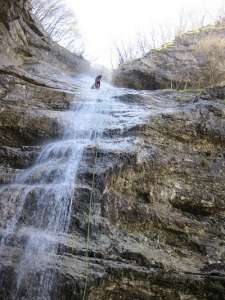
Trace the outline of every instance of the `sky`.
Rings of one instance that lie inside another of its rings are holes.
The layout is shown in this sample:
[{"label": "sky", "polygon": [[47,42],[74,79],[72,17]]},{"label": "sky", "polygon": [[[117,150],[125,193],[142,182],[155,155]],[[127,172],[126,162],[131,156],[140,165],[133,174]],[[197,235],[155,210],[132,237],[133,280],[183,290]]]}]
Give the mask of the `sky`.
[{"label": "sky", "polygon": [[112,55],[115,45],[128,42],[134,40],[138,33],[142,32],[147,35],[154,28],[164,28],[164,31],[175,26],[175,24],[180,24],[185,15],[192,16],[192,19],[198,19],[204,14],[208,21],[218,13],[222,6],[225,6],[225,0],[66,0],[75,14],[78,22],[79,31],[83,39],[85,50],[85,57],[94,63],[103,65],[109,68],[112,66]]}]

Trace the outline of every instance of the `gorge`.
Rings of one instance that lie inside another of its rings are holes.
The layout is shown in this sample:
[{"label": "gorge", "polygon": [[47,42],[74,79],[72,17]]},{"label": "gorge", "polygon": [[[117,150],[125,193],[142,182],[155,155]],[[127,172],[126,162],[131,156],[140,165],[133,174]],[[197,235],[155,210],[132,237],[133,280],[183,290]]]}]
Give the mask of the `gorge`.
[{"label": "gorge", "polygon": [[[132,65],[129,69],[129,76],[118,70],[114,82],[119,88],[105,82],[99,91],[90,89],[93,79],[89,77],[90,67],[88,62],[57,45],[48,38],[30,12],[29,0],[1,0],[0,24],[0,180],[0,300],[53,300],[76,300],[80,299],[99,300],[107,299],[162,300],[221,300],[225,298],[225,187],[225,105],[222,86],[202,92],[165,89],[164,82],[153,90],[152,86],[141,86]],[[152,84],[148,71],[142,70],[147,81]],[[130,86],[130,77],[136,85]]]}]

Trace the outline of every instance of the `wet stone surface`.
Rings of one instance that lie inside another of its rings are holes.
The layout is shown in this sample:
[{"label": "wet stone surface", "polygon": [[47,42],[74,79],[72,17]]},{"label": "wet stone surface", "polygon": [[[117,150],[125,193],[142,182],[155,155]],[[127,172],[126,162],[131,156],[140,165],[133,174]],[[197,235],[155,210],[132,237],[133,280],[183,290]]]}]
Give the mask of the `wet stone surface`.
[{"label": "wet stone surface", "polygon": [[[194,96],[180,94],[184,101],[177,100],[178,94],[170,91],[142,92],[114,88],[106,84],[97,95],[87,89],[91,82],[88,77],[73,79],[79,91],[69,111],[57,111],[57,117],[64,132],[61,139],[58,135],[48,145],[32,146],[33,141],[18,148],[17,140],[11,140],[9,148],[6,137],[2,138],[0,207],[1,213],[1,299],[13,299],[13,295],[20,299],[37,299],[42,295],[43,299],[82,299],[85,283],[85,276],[88,271],[87,299],[180,299],[224,299],[225,276],[224,271],[224,209],[225,193],[224,189],[225,169],[224,151],[225,111],[220,101],[209,101],[203,100],[193,103]],[[52,214],[57,198],[65,202],[65,197],[59,198],[59,193],[71,191],[66,188],[68,182],[74,183],[70,213],[65,212],[70,221],[67,229],[53,226],[66,221],[56,218],[59,211],[63,212],[67,202]],[[22,116],[12,123],[16,130],[27,116]],[[89,265],[86,260],[88,229],[90,233],[88,256]],[[32,140],[37,138],[38,132],[32,135]],[[16,283],[19,288],[10,292]],[[47,136],[51,139],[51,130]],[[72,170],[73,177],[67,170]],[[29,294],[27,283],[29,277]],[[46,291],[38,290],[38,286]],[[90,212],[90,198],[92,203]]]}]

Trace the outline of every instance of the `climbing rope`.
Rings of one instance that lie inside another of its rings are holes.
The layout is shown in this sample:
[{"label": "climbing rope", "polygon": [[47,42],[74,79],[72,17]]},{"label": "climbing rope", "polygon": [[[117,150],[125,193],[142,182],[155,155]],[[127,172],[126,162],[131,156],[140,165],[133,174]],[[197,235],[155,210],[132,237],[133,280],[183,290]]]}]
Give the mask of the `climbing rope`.
[{"label": "climbing rope", "polygon": [[85,278],[85,285],[82,300],[85,300],[87,289],[88,278],[89,262],[89,253],[90,235],[90,230],[92,209],[93,197],[95,181],[95,175],[97,160],[98,151],[97,150],[97,144],[96,142],[95,151],[95,155],[94,162],[92,179],[91,192],[89,200],[89,205],[88,224],[87,233],[86,248],[85,263],[86,267]]}]

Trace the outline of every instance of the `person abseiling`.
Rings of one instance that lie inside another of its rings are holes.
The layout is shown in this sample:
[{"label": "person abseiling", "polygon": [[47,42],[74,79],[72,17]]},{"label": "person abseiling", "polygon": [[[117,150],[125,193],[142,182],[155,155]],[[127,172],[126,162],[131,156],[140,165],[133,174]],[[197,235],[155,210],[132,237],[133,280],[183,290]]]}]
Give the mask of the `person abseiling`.
[{"label": "person abseiling", "polygon": [[95,83],[93,84],[92,89],[99,89],[101,84],[102,75],[98,75],[95,79]]}]

